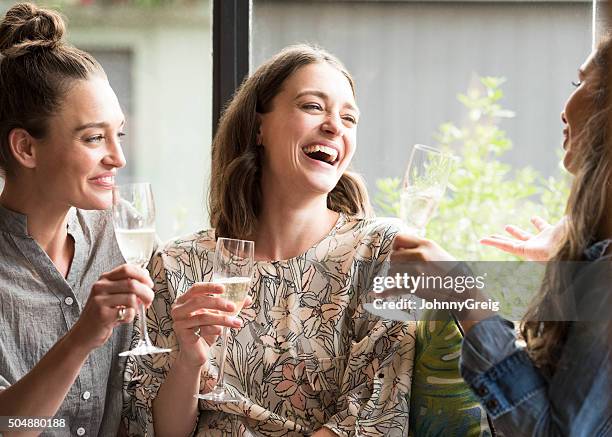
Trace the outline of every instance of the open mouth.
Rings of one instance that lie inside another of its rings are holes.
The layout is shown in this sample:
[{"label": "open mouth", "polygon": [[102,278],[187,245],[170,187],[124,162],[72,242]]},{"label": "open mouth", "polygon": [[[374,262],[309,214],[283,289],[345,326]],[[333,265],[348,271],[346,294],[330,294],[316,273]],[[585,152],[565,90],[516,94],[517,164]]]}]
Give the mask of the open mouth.
[{"label": "open mouth", "polygon": [[334,148],[322,145],[310,145],[302,148],[303,151],[309,158],[326,163],[330,165],[334,165],[338,159],[338,151]]}]

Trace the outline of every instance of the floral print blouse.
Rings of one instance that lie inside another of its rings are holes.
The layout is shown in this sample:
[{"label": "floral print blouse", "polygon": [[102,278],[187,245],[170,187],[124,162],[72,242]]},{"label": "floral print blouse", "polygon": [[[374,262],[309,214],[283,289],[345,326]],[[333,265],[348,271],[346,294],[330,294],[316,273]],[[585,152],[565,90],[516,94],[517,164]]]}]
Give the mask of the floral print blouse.
[{"label": "floral print blouse", "polygon": [[[199,436],[298,436],[310,434],[324,426],[341,436],[399,436],[408,434],[410,389],[415,347],[416,322],[385,321],[365,311],[362,304],[373,301],[370,293],[373,277],[383,273],[397,227],[381,219],[357,219],[340,215],[338,222],[326,237],[303,254],[292,259],[272,262],[257,261],[249,293],[253,300],[252,306],[239,312],[244,327],[230,331],[224,377],[226,388],[243,402],[220,404],[199,400],[200,415],[194,433]],[[155,299],[147,314],[148,330],[156,346],[173,348],[173,352],[129,359],[125,376],[125,395],[124,418],[129,435],[153,435],[152,401],[177,355],[178,345],[172,329],[171,304],[195,282],[211,281],[215,243],[214,230],[208,230],[171,242],[156,254],[149,268],[155,284]],[[200,390],[212,386],[217,377],[221,340],[211,348],[211,356],[202,373]]]}]

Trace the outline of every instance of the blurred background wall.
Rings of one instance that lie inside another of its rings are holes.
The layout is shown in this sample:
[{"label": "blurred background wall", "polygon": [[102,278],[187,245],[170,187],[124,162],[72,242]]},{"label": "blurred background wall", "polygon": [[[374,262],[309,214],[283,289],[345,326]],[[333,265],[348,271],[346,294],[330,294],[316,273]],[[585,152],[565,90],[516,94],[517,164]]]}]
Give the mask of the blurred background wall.
[{"label": "blurred background wall", "polygon": [[[591,1],[510,1],[364,0],[342,1],[253,0],[251,66],[255,66],[287,44],[306,41],[320,44],[341,58],[357,81],[357,100],[362,112],[354,167],[364,175],[372,192],[375,179],[402,175],[412,143],[435,144],[432,136],[439,124],[451,120],[460,123],[466,112],[455,96],[466,91],[477,75],[506,76],[503,105],[516,112],[517,116],[502,123],[514,142],[514,149],[503,158],[515,166],[530,165],[547,174],[558,172],[558,160],[553,150],[560,150],[562,124],[559,116],[579,67],[591,44]],[[211,6],[208,0],[75,0],[45,4],[60,9],[68,19],[69,41],[95,55],[104,66],[129,121],[125,146],[129,166],[121,172],[120,182],[132,179],[152,181],[158,206],[158,232],[163,240],[207,226],[205,196],[210,170],[212,72],[211,67]],[[13,2],[0,0],[2,14]]]}]

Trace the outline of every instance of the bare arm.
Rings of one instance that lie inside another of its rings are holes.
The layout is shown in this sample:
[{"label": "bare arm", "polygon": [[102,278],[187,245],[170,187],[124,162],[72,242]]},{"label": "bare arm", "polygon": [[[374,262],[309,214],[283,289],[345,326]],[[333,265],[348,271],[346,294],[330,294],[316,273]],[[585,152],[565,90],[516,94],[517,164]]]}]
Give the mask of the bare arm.
[{"label": "bare arm", "polygon": [[160,388],[157,396],[153,404],[153,413],[155,432],[156,436],[187,436],[191,434],[196,424],[198,417],[197,399],[193,396],[199,392],[201,365],[189,366],[182,359],[178,358],[173,365],[164,382]]},{"label": "bare arm", "polygon": [[[240,321],[218,311],[232,311],[235,307],[233,303],[221,298],[209,295],[223,292],[222,284],[200,283],[193,286],[177,299],[172,309],[173,328],[180,346],[180,351],[158,392],[153,404],[153,419],[156,437],[168,436],[173,437],[191,435],[199,416],[197,400],[194,395],[200,391],[200,378],[203,367],[207,364],[208,350],[221,332],[222,326],[233,327],[241,327]],[[195,328],[200,328],[199,336],[194,333]],[[245,306],[250,305],[250,299],[246,299]]]}]

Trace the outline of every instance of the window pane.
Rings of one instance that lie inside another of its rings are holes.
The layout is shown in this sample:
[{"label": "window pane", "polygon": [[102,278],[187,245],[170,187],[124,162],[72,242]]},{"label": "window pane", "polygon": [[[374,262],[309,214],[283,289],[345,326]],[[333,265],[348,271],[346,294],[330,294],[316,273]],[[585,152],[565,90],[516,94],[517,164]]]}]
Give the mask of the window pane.
[{"label": "window pane", "polygon": [[[361,116],[358,131],[358,145],[352,166],[365,177],[379,215],[398,215],[402,179],[414,143],[448,146],[463,159],[451,178],[451,185],[427,229],[427,234],[456,256],[466,259],[506,259],[511,256],[478,244],[481,237],[503,231],[503,224],[513,223],[530,229],[529,216],[537,214],[556,221],[562,216],[568,190],[568,176],[560,167],[564,127],[560,114],[577,78],[577,70],[591,50],[592,1],[536,1],[305,1],[253,0],[252,70],[286,45],[302,42],[319,44],[341,58],[355,78]],[[441,132],[440,125],[452,121]]]},{"label": "window pane", "polygon": [[433,143],[432,135],[441,123],[452,120],[459,122],[466,112],[455,96],[464,92],[477,76],[502,76],[506,78],[504,106],[516,111],[516,117],[501,124],[515,144],[507,159],[514,165],[528,164],[547,173],[557,172],[557,159],[552,151],[560,147],[562,127],[559,115],[571,90],[571,81],[576,79],[576,71],[590,50],[591,2],[515,2],[487,1],[483,2],[347,1],[308,2],[304,1],[255,0],[253,26],[253,68],[286,45],[299,42],[311,42],[319,44],[339,57],[356,79],[358,103],[362,112],[358,135],[358,150],[353,162],[357,170],[364,174],[372,187],[375,179],[387,175],[401,175],[412,143]]},{"label": "window pane", "polygon": [[[208,0],[176,0],[171,2],[156,0],[110,1],[84,0],[66,3],[61,11],[68,19],[68,38],[71,43],[92,53],[103,64],[127,118],[125,146],[128,166],[120,172],[120,181],[134,179],[150,181],[153,185],[158,210],[157,229],[162,239],[201,228],[207,220],[204,212],[205,186],[209,173],[210,164],[212,75],[211,70],[211,33],[210,4]],[[12,4],[4,4],[2,15]]]}]

